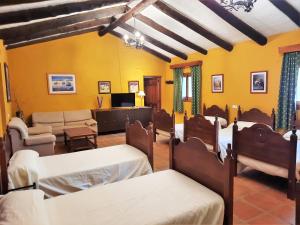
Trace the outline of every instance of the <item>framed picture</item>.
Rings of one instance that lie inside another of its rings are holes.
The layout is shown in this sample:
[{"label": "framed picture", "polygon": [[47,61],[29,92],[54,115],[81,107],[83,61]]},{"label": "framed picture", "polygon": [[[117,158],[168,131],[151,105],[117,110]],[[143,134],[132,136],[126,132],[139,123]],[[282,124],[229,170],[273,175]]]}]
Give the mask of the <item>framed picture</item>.
[{"label": "framed picture", "polygon": [[128,84],[128,89],[129,93],[138,93],[139,91],[139,81],[129,81]]},{"label": "framed picture", "polygon": [[212,93],[223,93],[224,91],[224,75],[222,74],[215,74],[217,75],[212,75],[211,79],[212,83]]},{"label": "framed picture", "polygon": [[6,90],[6,94],[7,102],[11,102],[11,96],[10,81],[8,67],[8,66],[5,62],[4,64],[4,72],[5,78]]},{"label": "framed picture", "polygon": [[111,82],[109,81],[98,81],[98,90],[99,94],[107,94],[111,93]]},{"label": "framed picture", "polygon": [[250,75],[250,93],[267,93],[268,83],[267,85],[268,79],[268,72],[266,71],[260,71],[256,72],[251,72]]},{"label": "framed picture", "polygon": [[48,74],[48,84],[49,94],[72,94],[76,93],[76,84],[75,75],[73,74]]}]

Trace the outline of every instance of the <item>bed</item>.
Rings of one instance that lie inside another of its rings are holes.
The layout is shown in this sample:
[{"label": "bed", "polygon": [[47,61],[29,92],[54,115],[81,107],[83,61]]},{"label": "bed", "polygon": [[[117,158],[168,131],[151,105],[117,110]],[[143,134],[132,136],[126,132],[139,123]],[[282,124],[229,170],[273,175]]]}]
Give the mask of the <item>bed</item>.
[{"label": "bed", "polygon": [[295,215],[295,225],[299,225],[300,223],[300,182],[297,182],[296,185],[296,203],[295,212],[296,210]]},{"label": "bed", "polygon": [[229,114],[228,105],[225,106],[225,110],[221,109],[220,107],[216,105],[212,105],[212,106],[208,108],[207,109],[205,104],[203,104],[203,114],[207,120],[209,120],[213,123],[215,119],[216,115],[217,116],[222,128],[223,128],[227,127],[229,120]]},{"label": "bed", "polygon": [[47,197],[51,197],[63,194],[71,193],[77,191],[89,188],[96,185],[110,183],[134,177],[152,173],[153,157],[153,141],[152,126],[144,129],[139,121],[136,121],[132,124],[126,123],[126,144],[84,151],[52,156],[39,157],[37,152],[29,150],[22,150],[15,153],[10,160],[6,173],[8,178],[3,180],[4,187],[15,188],[29,185],[36,183],[38,188],[44,191]]},{"label": "bed", "polygon": [[19,191],[8,194],[0,199],[0,215],[4,212],[6,216],[2,221],[2,225],[19,225],[23,220],[32,225],[54,224],[59,225],[80,225],[85,224],[94,225],[99,224],[112,225],[125,224],[136,225],[195,224],[224,224],[231,225],[233,218],[233,162],[230,149],[224,163],[220,162],[214,153],[209,152],[203,142],[197,138],[190,138],[187,142],[176,145],[173,137],[170,145],[171,169],[110,184],[96,187],[70,194],[44,200],[42,190]]},{"label": "bed", "polygon": [[173,110],[171,115],[167,113],[164,109],[160,109],[162,110],[153,110],[153,115],[152,115],[154,139],[154,142],[156,142],[156,136],[157,134],[161,134],[166,136],[170,136],[170,132],[173,130],[171,129],[175,130],[175,115]]}]

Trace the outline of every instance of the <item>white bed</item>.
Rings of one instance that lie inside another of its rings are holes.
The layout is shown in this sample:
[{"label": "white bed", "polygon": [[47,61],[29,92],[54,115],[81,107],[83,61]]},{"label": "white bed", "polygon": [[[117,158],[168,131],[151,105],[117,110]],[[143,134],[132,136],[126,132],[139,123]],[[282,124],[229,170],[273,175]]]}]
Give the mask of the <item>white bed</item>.
[{"label": "white bed", "polygon": [[37,152],[30,150],[24,150],[16,152],[10,160],[8,170],[9,188],[16,188],[36,183],[39,189],[45,191],[47,197],[51,197],[59,195],[73,192],[88,188],[95,185],[110,183],[134,177],[152,173],[152,169],[146,154],[134,147],[125,144],[108,147],[72,153],[67,154],[39,157]]},{"label": "white bed", "polygon": [[101,186],[94,187],[87,190],[82,191],[49,199],[43,200],[43,192],[39,190],[23,191],[11,193],[0,199],[0,215],[3,215],[1,225],[20,225],[25,220],[26,224],[35,225],[96,225],[100,224],[111,225],[154,225],[177,224],[222,224],[224,215],[224,202],[222,197],[193,180],[184,175],[173,170],[167,170],[148,175]]}]

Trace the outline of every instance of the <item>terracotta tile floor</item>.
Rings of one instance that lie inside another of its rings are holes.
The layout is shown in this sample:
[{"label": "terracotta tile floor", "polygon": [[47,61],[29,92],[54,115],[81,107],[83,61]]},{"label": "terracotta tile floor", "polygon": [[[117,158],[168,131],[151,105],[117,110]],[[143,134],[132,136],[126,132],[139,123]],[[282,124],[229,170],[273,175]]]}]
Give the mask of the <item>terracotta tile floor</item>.
[{"label": "terracotta tile floor", "polygon": [[[286,198],[287,183],[285,179],[269,176],[259,172],[250,170],[241,174],[235,178],[234,183],[234,224],[295,224],[295,202]],[[157,141],[154,145],[154,170],[157,171],[167,169],[169,168],[168,139],[163,137],[158,137]],[[125,143],[125,136],[123,132],[118,134],[103,135],[98,137],[98,146],[101,147],[116,145]],[[63,143],[58,143],[56,146],[56,153],[58,154],[67,152]]]}]

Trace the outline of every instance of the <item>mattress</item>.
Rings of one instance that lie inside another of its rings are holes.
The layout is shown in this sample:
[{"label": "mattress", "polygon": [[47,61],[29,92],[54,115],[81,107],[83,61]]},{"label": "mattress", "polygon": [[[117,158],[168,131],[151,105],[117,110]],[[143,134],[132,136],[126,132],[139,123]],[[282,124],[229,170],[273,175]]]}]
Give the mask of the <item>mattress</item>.
[{"label": "mattress", "polygon": [[110,225],[153,225],[176,224],[222,224],[224,215],[224,203],[222,197],[191,179],[173,170],[167,170],[152,174],[118,182],[108,185],[95,187],[82,191],[45,200],[46,209],[51,224],[60,225],[80,225],[84,224],[95,225],[101,224]]},{"label": "mattress", "polygon": [[[25,167],[28,174],[24,177],[24,171],[18,170],[21,164],[15,165],[11,161],[8,170],[10,186],[16,186],[14,183],[16,183],[20,186],[24,186],[28,184],[29,179],[31,183],[36,182],[39,188],[45,192],[47,197],[51,197],[59,195],[73,192],[89,188],[95,185],[106,184],[147,174],[152,173],[152,169],[146,154],[139,150],[129,145],[124,144],[102,148],[66,154],[34,158],[22,167]],[[17,177],[20,182],[15,182]],[[35,162],[35,166],[33,169],[32,166]],[[17,167],[17,169],[13,169],[12,167]]]}]

